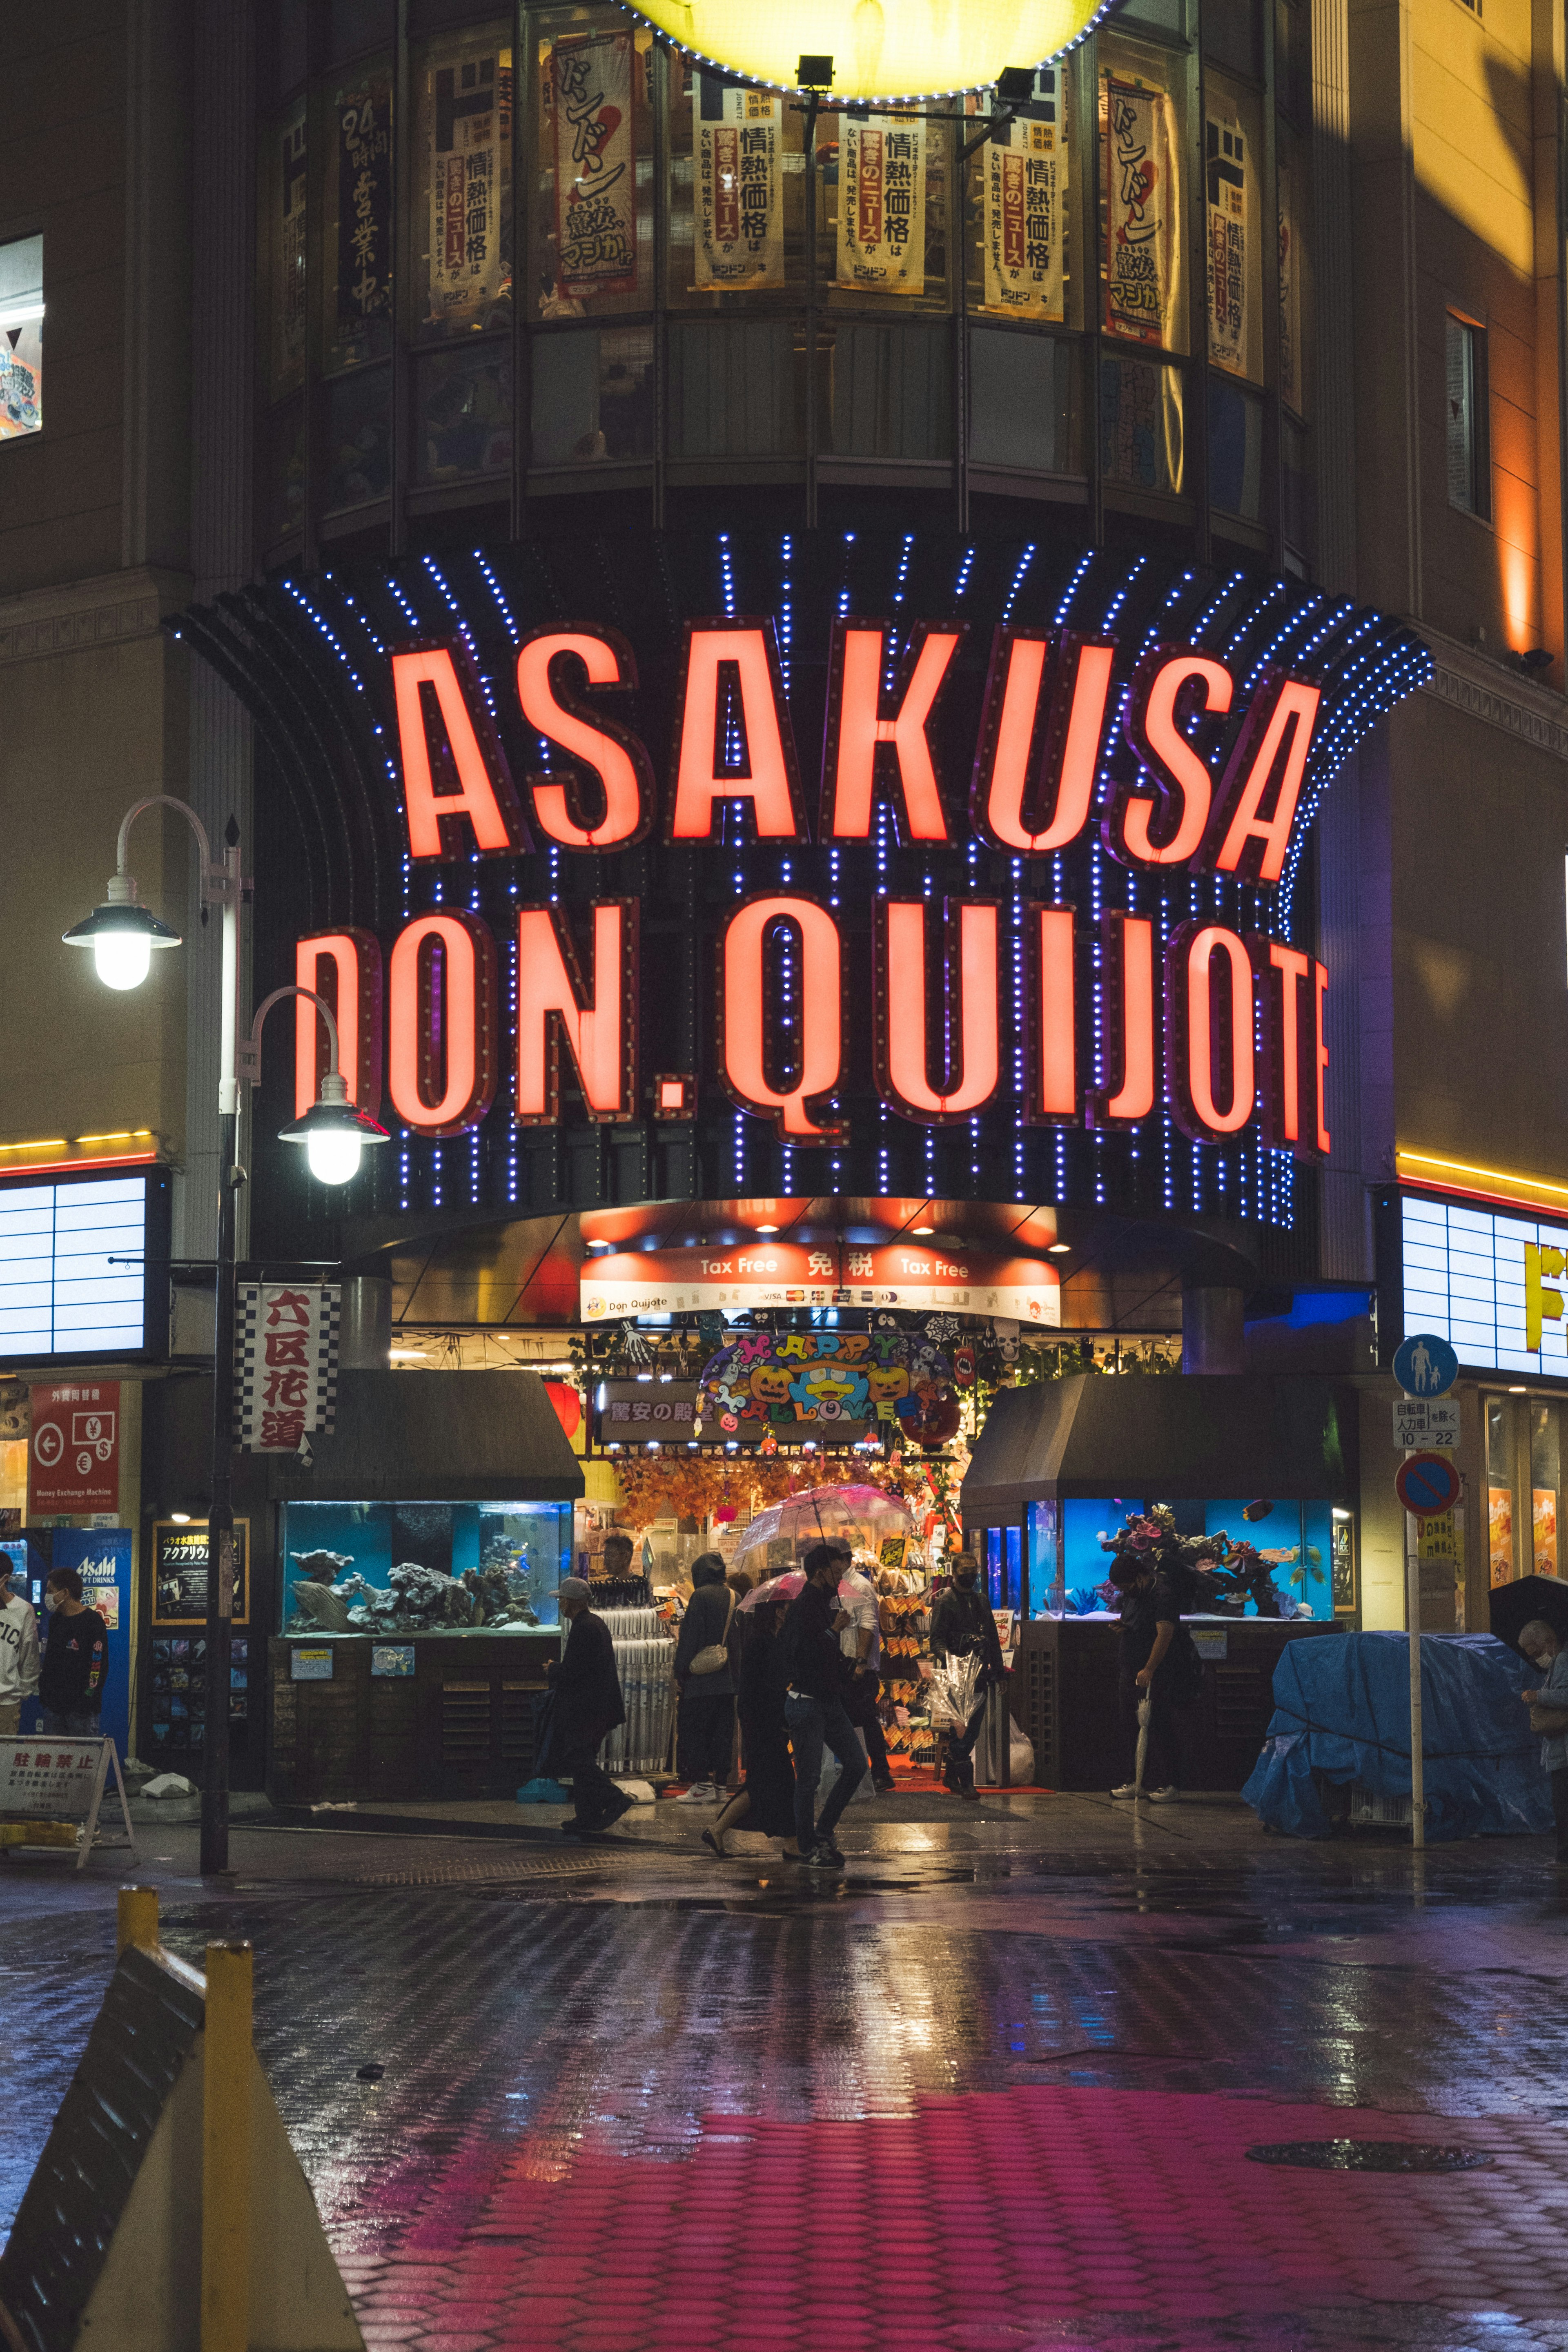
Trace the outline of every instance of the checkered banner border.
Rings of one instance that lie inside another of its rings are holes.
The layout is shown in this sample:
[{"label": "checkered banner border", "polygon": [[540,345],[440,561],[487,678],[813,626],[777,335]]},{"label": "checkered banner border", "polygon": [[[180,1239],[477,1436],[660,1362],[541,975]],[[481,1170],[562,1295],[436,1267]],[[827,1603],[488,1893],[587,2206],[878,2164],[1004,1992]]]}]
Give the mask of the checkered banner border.
[{"label": "checkered banner border", "polygon": [[[260,1319],[263,1293],[284,1286],[248,1284],[237,1288],[234,1411],[237,1445],[245,1450],[258,1450],[262,1408],[260,1382],[263,1373]],[[342,1295],[340,1285],[290,1284],[286,1286],[292,1291],[309,1293],[313,1300],[316,1328],[314,1360],[310,1367],[312,1404],[306,1411],[304,1427],[309,1432],[331,1434],[334,1429]]]}]

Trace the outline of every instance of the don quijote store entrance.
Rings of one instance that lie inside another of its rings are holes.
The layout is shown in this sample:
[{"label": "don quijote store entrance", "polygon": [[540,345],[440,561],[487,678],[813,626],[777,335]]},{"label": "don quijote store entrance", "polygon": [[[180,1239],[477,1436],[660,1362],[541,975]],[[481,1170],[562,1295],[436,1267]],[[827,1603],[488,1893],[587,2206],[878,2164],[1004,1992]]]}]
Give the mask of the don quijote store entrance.
[{"label": "don quijote store entrance", "polygon": [[[1317,1179],[1334,1121],[1333,975],[1313,948],[1313,818],[1346,751],[1428,672],[1426,649],[1402,626],[1282,580],[1214,579],[1143,554],[948,535],[750,532],[552,540],[268,581],[177,625],[251,708],[258,735],[258,985],[297,981],[334,1005],[354,1100],[383,1111],[395,1134],[342,1222],[323,1193],[268,1181],[268,1136],[316,1092],[325,1046],[304,1006],[293,1076],[257,1117],[254,1250],[278,1263],[337,1261],[370,1298],[371,1354],[344,1377],[432,1400],[451,1381],[472,1401],[438,1463],[401,1407],[320,1445],[312,1470],[273,1466],[257,1503],[255,1603],[272,1643],[274,1720],[304,1721],[289,1652],[325,1626],[296,1602],[301,1557],[342,1553],[374,1588],[426,1511],[428,1543],[603,1566],[605,1533],[623,1527],[658,1580],[803,1474],[882,1482],[909,1499],[926,1571],[967,1531],[1017,1644],[1038,1757],[1071,1782],[1059,1692],[1097,1668],[1043,1647],[1105,1571],[1100,1538],[1138,1500],[1167,1504],[1197,1532],[1240,1538],[1245,1507],[1268,1496],[1274,1571],[1303,1628],[1354,1618],[1357,1488],[1353,1349],[1325,1364],[1288,1346],[1300,1300],[1321,1295],[1349,1329],[1368,1304],[1317,1282]],[[473,1374],[531,1365],[558,1391],[531,1464]],[[1233,1678],[1209,1769],[1222,1785],[1256,1726]],[[307,1766],[296,1740],[289,1771],[321,1790],[368,1770],[364,1759]],[[1248,1369],[1247,1318],[1276,1339],[1271,1370]]]}]

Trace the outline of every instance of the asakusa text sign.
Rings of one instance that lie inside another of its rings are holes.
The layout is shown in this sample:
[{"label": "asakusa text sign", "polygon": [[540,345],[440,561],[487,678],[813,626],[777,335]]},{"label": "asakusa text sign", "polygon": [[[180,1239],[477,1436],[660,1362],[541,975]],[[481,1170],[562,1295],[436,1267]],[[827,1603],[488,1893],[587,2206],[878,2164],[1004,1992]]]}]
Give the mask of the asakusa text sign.
[{"label": "asakusa text sign", "polygon": [[[965,633],[961,624],[833,623],[816,815],[809,817],[773,623],[766,618],[690,622],[684,629],[661,813],[651,752],[614,708],[638,682],[633,649],[616,631],[586,624],[534,630],[515,656],[517,708],[551,762],[516,785],[483,683],[461,638],[389,653],[408,856],[416,864],[532,858],[541,845],[591,856],[637,845],[659,824],[666,843],[737,857],[731,813],[743,811],[757,843],[868,844],[883,808],[901,840],[934,853],[971,839],[1012,855],[1026,887],[1017,898],[875,896],[868,942],[849,918],[814,895],[777,887],[743,896],[715,927],[711,1064],[705,1070],[644,1075],[639,1037],[639,901],[595,898],[575,925],[559,903],[520,903],[515,916],[515,1019],[508,1058],[518,1124],[559,1122],[563,1044],[590,1121],[690,1118],[704,1078],[794,1140],[839,1143],[850,1008],[867,1008],[877,1091],[889,1112],[919,1127],[974,1120],[1009,1092],[1017,1046],[1025,1044],[1023,1123],[1131,1128],[1163,1101],[1194,1139],[1217,1141],[1260,1124],[1267,1141],[1307,1157],[1328,1150],[1323,965],[1281,940],[1194,917],[1163,941],[1154,917],[1116,910],[1092,925],[1051,898],[1052,858],[1092,832],[1118,862],[1152,875],[1206,871],[1262,891],[1279,882],[1300,812],[1322,689],[1266,664],[1243,681],[1219,658],[1185,645],[1156,644],[1141,653],[1124,693],[1114,691],[1115,638],[998,626],[993,633],[963,834],[933,719]],[[501,1077],[499,941],[479,914],[442,908],[406,921],[389,948],[356,928],[313,932],[298,942],[297,979],[333,1001],[356,1101],[390,1103],[412,1134],[439,1138],[470,1130],[490,1111]],[[297,1033],[297,1099],[314,1100],[321,1045],[306,1007]],[[1104,1047],[1089,1049],[1091,1010]]]}]

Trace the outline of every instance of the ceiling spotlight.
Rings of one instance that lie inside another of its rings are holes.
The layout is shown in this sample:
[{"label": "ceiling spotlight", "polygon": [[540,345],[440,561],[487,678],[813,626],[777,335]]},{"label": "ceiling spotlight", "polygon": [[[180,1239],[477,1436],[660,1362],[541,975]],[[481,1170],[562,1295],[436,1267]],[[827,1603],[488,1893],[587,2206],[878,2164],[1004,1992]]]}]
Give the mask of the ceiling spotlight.
[{"label": "ceiling spotlight", "polygon": [[1068,1254],[1071,1245],[1059,1241],[1048,1246],[1047,1254],[1054,1255]]},{"label": "ceiling spotlight", "polygon": [[184,1525],[191,1524],[193,1515],[185,1511],[172,1511],[169,1515],[171,1521],[175,1524]]},{"label": "ceiling spotlight", "polygon": [[597,1251],[609,1251],[613,1245],[608,1240],[598,1238],[589,1239],[586,1245],[589,1250]]},{"label": "ceiling spotlight", "polygon": [[778,1226],[774,1223],[760,1223],[755,1229],[760,1235],[772,1235],[777,1234]]}]

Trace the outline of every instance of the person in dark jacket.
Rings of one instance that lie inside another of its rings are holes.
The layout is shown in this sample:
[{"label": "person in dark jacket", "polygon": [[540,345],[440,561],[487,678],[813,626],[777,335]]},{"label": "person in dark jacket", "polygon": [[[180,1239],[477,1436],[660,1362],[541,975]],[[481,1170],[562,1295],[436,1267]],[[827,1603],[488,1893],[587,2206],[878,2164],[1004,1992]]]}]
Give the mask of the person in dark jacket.
[{"label": "person in dark jacket", "polygon": [[943,1778],[950,1790],[971,1801],[977,1801],[972,1755],[984,1722],[988,1692],[1002,1679],[1004,1670],[999,1638],[993,1612],[979,1588],[979,1563],[973,1553],[961,1552],[953,1556],[952,1585],[939,1598],[932,1612],[930,1639],[932,1655],[941,1664],[950,1658],[978,1657],[981,1663],[973,1706],[963,1731],[949,1742]]},{"label": "person in dark jacket", "polygon": [[45,1605],[50,1618],[37,1689],[44,1731],[52,1736],[97,1738],[101,1734],[100,1715],[108,1660],[107,1631],[100,1613],[84,1605],[82,1580],[78,1570],[64,1567],[51,1571],[46,1588]]},{"label": "person in dark jacket", "polygon": [[559,1588],[560,1611],[571,1628],[561,1657],[549,1673],[554,1700],[550,1745],[552,1769],[574,1785],[574,1819],[562,1825],[564,1834],[595,1834],[610,1827],[633,1804],[597,1763],[597,1752],[608,1732],[626,1720],[610,1630],[593,1611],[588,1583],[568,1577]]},{"label": "person in dark jacket", "polygon": [[1174,1801],[1180,1795],[1176,1705],[1194,1692],[1201,1681],[1201,1666],[1190,1632],[1181,1623],[1179,1604],[1168,1578],[1152,1564],[1133,1557],[1131,1575],[1120,1567],[1111,1573],[1121,1593],[1120,1713],[1132,1777],[1110,1791],[1113,1798],[1129,1799],[1139,1793],[1136,1758],[1139,1706],[1147,1695],[1151,1701],[1142,1790],[1152,1802]]},{"label": "person in dark jacket", "polygon": [[702,1831],[703,1843],[722,1859],[726,1832],[744,1823],[752,1832],[784,1839],[785,1855],[798,1855],[795,1822],[795,1785],[784,1716],[790,1668],[781,1636],[785,1610],[782,1602],[750,1611],[742,1621],[737,1710],[742,1728],[745,1782],[728,1802],[712,1827]]},{"label": "person in dark jacket", "polygon": [[[677,1774],[689,1784],[683,1801],[719,1803],[728,1781],[732,1751],[740,1636],[735,1597],[727,1585],[723,1559],[716,1551],[701,1554],[691,1567],[693,1591],[682,1619],[673,1666],[679,1696],[677,1728]],[[708,1647],[725,1649],[728,1663],[712,1673],[696,1674],[691,1671],[693,1658]]]},{"label": "person in dark jacket", "polygon": [[[783,1635],[789,1677],[784,1717],[795,1755],[796,1832],[801,1863],[812,1867],[842,1867],[844,1859],[833,1838],[838,1820],[868,1769],[866,1758],[844,1705],[847,1667],[835,1630],[840,1564],[837,1550],[823,1542],[805,1553],[806,1585],[790,1606]],[[818,1820],[816,1806],[825,1743],[838,1760],[840,1772]]]}]

